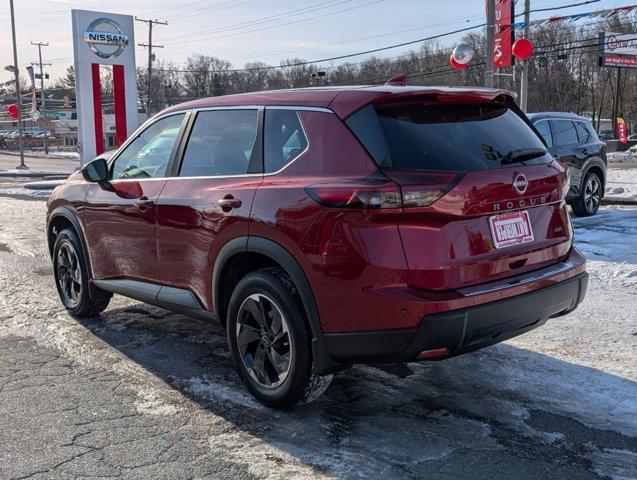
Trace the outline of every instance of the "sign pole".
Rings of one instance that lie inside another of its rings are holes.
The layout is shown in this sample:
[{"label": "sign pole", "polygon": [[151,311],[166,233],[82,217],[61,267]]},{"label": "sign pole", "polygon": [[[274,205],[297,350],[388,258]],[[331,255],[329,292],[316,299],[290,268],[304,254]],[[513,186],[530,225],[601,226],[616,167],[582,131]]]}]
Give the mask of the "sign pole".
[{"label": "sign pole", "polygon": [[[520,107],[523,112],[527,114],[528,108],[528,93],[529,71],[529,60],[522,61],[522,75],[521,82],[520,103]],[[530,0],[525,0],[524,9],[525,7],[524,16],[525,25],[524,30],[524,38],[528,38],[529,34],[530,8]]]},{"label": "sign pole", "polygon": [[15,76],[16,98],[16,102],[18,113],[19,151],[20,149],[20,165],[17,166],[18,169],[28,169],[24,161],[24,156],[23,133],[24,125],[22,117],[22,101],[20,89],[17,54],[15,21],[13,0],[10,0],[10,13],[12,30],[13,50],[14,63],[13,68]]},{"label": "sign pole", "polygon": [[619,109],[620,109],[619,105],[620,99],[621,77],[621,68],[618,66],[617,71],[616,85],[613,112],[613,125],[616,125],[618,116],[620,115]]},{"label": "sign pole", "polygon": [[486,61],[485,84],[487,88],[494,88],[494,63],[493,59],[494,45],[495,15],[495,0],[486,0],[486,18],[487,22],[486,43],[487,50]]}]

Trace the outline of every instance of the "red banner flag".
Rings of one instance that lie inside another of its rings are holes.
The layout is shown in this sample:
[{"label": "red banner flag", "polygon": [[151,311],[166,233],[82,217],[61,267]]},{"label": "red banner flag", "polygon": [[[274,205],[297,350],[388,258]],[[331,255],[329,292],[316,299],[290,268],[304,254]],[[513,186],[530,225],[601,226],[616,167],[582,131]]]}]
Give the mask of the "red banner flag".
[{"label": "red banner flag", "polygon": [[495,0],[495,15],[494,38],[493,61],[495,68],[505,68],[511,66],[513,62],[512,47],[514,37],[513,30],[511,26],[514,16],[514,4],[513,0]]},{"label": "red banner flag", "polygon": [[616,133],[617,137],[622,144],[626,144],[628,140],[627,127],[626,123],[624,119],[620,117],[617,117],[616,122]]}]

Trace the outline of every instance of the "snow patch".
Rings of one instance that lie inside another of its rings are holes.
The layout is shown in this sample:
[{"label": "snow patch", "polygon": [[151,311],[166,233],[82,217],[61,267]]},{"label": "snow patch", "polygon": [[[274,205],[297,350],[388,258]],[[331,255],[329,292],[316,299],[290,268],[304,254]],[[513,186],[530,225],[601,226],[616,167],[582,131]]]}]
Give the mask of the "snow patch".
[{"label": "snow patch", "polygon": [[613,152],[607,153],[607,159],[609,163],[637,163],[637,151],[628,150],[623,152]]},{"label": "snow patch", "polygon": [[634,480],[637,476],[637,453],[633,451],[614,449],[604,449],[600,451],[592,447],[590,448],[595,450],[591,454],[594,465],[594,471],[601,476],[606,478],[610,478],[614,480]]},{"label": "snow patch", "polygon": [[621,201],[637,202],[637,168],[612,168],[612,166],[607,171],[607,175],[604,198],[612,200]]},{"label": "snow patch", "polygon": [[[24,154],[25,156],[41,158],[54,158],[75,159],[79,160],[80,156],[79,152],[75,151],[69,151],[57,149],[53,148],[54,149],[49,149],[49,154],[47,155],[41,150],[24,150]],[[8,150],[1,150],[0,153],[8,155],[13,155],[18,156],[20,152]]]},{"label": "snow patch", "polygon": [[0,188],[0,195],[12,196],[27,197],[46,199],[52,194],[52,190],[36,190],[19,187],[17,188]]},{"label": "snow patch", "polygon": [[210,375],[205,375],[201,377],[194,377],[186,380],[180,379],[176,379],[174,383],[180,384],[178,386],[193,396],[204,399],[216,401],[226,401],[254,409],[265,409],[266,407],[256,401],[245,389],[242,384],[232,384],[223,382],[220,378]]},{"label": "snow patch", "polygon": [[157,390],[146,387],[142,387],[137,393],[137,398],[134,403],[134,405],[138,412],[143,414],[158,415],[172,415],[178,412],[179,410],[176,406],[166,402],[167,401],[159,396]]}]

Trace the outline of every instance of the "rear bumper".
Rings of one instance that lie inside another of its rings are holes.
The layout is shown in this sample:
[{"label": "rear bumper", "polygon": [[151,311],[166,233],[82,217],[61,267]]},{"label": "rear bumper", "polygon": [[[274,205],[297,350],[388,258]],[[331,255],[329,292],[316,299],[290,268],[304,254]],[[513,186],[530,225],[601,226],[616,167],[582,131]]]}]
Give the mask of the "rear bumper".
[{"label": "rear bumper", "polygon": [[589,274],[583,272],[564,280],[524,293],[459,309],[424,316],[418,328],[362,332],[324,334],[323,339],[326,352],[334,361],[345,364],[358,363],[383,363],[416,361],[420,352],[446,348],[447,353],[435,359],[441,359],[465,353],[497,343],[529,331],[542,325],[550,318],[562,315],[575,309],[585,296]]}]

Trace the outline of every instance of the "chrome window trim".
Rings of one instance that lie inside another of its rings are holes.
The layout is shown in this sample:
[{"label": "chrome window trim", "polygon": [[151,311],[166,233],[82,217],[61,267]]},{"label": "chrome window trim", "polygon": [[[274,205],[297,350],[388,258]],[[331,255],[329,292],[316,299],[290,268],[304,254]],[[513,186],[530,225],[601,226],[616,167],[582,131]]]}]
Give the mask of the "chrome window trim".
[{"label": "chrome window trim", "polygon": [[[153,123],[171,115],[192,113],[193,114],[202,111],[227,110],[237,110],[235,109],[247,110],[263,108],[267,111],[269,109],[304,111],[327,113],[334,114],[332,110],[322,107],[287,105],[240,105],[238,106],[222,106],[200,107],[175,111],[146,120],[134,133],[113,155],[109,162],[109,168],[125,148],[147,128]],[[111,180],[111,183],[158,181],[206,179],[216,179],[254,177],[268,177],[277,175],[286,169],[307,152],[310,147],[310,141],[303,120],[299,115],[299,121],[307,142],[307,147],[293,159],[277,171],[268,173],[250,173],[231,175],[205,176],[163,176],[165,177],[119,179]],[[264,136],[265,134],[265,121],[264,123]]]},{"label": "chrome window trim", "polygon": [[[266,118],[264,115],[263,130],[264,145],[263,154],[263,170],[264,168],[263,176],[271,176],[276,175],[284,170],[302,156],[309,150],[310,146],[310,142],[303,120],[299,114],[297,109],[293,108],[279,108],[266,106],[265,109],[266,117],[268,109],[275,110],[293,110],[295,111],[301,127],[301,129],[306,140],[307,147],[292,159],[287,162],[283,167],[276,171],[267,173],[265,171],[265,139],[266,131],[265,127],[266,123]],[[303,110],[306,111],[316,111],[314,110]]]},{"label": "chrome window trim", "polygon": [[317,112],[328,113],[335,114],[331,109],[323,107],[304,106],[284,105],[273,105],[271,106],[266,106],[266,111],[267,109],[278,110],[285,110],[306,111],[310,111]]},{"label": "chrome window trim", "polygon": [[[185,144],[182,157],[180,160],[180,168],[183,163],[188,146],[189,138],[197,120],[197,114],[200,112],[215,111],[242,110],[257,110],[257,128],[255,140],[259,138],[259,133],[258,129],[259,123],[259,109],[264,108],[266,106],[253,105],[239,106],[218,106],[196,108],[189,110],[195,117]],[[163,177],[167,180],[174,179],[201,179],[224,178],[229,178],[263,176],[263,172],[258,173],[249,173],[230,175],[217,175],[195,176],[179,176],[178,172],[175,176],[171,176]]]}]

